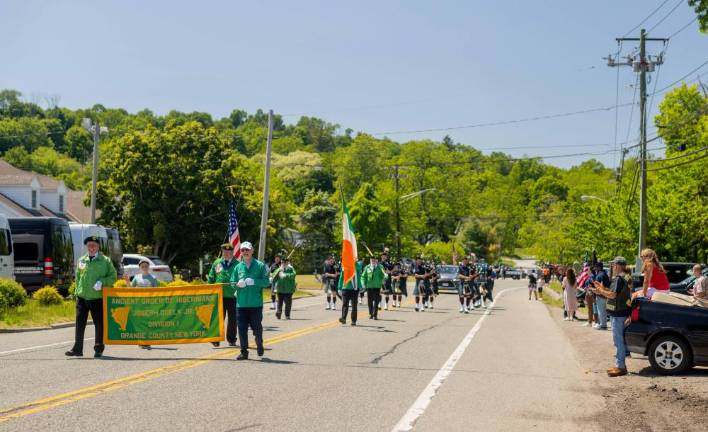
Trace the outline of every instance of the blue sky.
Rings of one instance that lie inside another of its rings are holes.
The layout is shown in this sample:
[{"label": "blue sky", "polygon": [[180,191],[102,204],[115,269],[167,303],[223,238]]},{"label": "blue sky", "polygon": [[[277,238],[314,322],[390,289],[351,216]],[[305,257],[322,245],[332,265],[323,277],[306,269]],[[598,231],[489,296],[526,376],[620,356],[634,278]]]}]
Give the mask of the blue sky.
[{"label": "blue sky", "polygon": [[[219,118],[237,107],[251,112],[271,108],[293,123],[299,114],[314,115],[348,128],[369,133],[442,128],[539,116],[614,105],[617,69],[607,67],[602,57],[617,49],[615,37],[622,36],[661,4],[663,0],[525,1],[359,1],[355,2],[307,1],[244,2],[240,1],[67,1],[1,0],[0,5],[0,50],[3,60],[0,70],[0,88],[13,88],[38,101],[46,95],[59,95],[61,105],[73,108],[88,107],[96,103],[136,111],[146,107],[161,115],[171,110],[206,111]],[[606,152],[614,149],[615,111],[605,111],[551,120],[434,132],[389,135],[395,140],[440,139],[447,133],[456,141],[484,149],[498,148],[514,156]],[[708,60],[708,36],[698,33],[696,22],[671,40],[657,81],[660,89]],[[685,0],[651,34],[655,37],[669,36],[696,16]],[[629,126],[630,107],[620,110],[618,141],[636,140],[638,127],[637,109]],[[632,101],[636,76],[628,67],[619,71],[620,102]],[[679,0],[670,0],[644,25],[649,30],[673,8]],[[571,166],[593,155],[546,160],[560,166]],[[617,162],[616,153],[593,156],[613,167]],[[647,52],[658,53],[663,46],[653,43]]]}]

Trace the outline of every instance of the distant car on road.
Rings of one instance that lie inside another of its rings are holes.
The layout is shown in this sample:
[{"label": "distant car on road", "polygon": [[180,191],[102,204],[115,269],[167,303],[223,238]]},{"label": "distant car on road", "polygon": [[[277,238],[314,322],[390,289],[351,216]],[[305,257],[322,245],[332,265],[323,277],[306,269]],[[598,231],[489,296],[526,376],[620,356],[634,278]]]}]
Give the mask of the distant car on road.
[{"label": "distant car on road", "polygon": [[640,298],[633,303],[631,315],[631,323],[625,330],[624,335],[627,347],[630,352],[648,356],[652,368],[662,375],[674,375],[682,373],[695,366],[708,366],[708,308],[697,306],[686,306],[647,300]]},{"label": "distant car on road", "polygon": [[517,280],[522,279],[520,278],[525,277],[525,273],[522,271],[516,268],[510,268],[506,270],[506,275],[505,273],[506,278],[509,278]]},{"label": "distant car on road", "polygon": [[443,290],[448,290],[457,292],[458,287],[459,283],[458,274],[458,267],[451,265],[437,265],[437,271],[440,276],[438,283],[439,289]]},{"label": "distant car on road", "polygon": [[122,261],[124,275],[127,275],[130,281],[136,275],[140,273],[139,264],[140,260],[147,260],[150,264],[151,273],[153,274],[156,279],[165,282],[171,282],[174,280],[170,267],[157,256],[134,254],[123,254]]}]

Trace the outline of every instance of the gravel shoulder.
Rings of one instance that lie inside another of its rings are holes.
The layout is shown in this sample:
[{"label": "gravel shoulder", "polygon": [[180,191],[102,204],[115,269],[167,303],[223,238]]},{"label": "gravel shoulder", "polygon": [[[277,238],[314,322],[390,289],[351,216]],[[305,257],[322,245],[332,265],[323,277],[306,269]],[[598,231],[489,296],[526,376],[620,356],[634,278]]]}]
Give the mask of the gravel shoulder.
[{"label": "gravel shoulder", "polygon": [[[587,389],[588,393],[601,395],[605,402],[604,415],[599,415],[598,422],[606,430],[649,431],[705,431],[708,408],[708,368],[696,368],[680,376],[664,376],[656,374],[651,368],[647,359],[634,354],[626,363],[630,373],[625,377],[607,378],[606,369],[613,366],[614,354],[611,331],[600,331],[581,326],[585,322],[569,322],[563,321],[562,309],[548,307],[548,312],[569,339],[577,357],[586,374],[594,378],[595,386]],[[579,317],[585,317],[585,309],[579,309]]]}]

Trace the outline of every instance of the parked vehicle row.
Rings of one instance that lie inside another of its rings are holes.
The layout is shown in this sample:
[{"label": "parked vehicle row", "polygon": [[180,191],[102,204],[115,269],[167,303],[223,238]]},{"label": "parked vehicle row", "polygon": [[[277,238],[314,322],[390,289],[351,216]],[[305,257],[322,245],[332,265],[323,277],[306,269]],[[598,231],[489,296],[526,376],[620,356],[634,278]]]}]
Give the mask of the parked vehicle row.
[{"label": "parked vehicle row", "polygon": [[46,285],[53,285],[65,294],[72,283],[77,262],[86,251],[83,241],[86,237],[94,235],[98,237],[101,252],[110,258],[116,268],[119,277],[123,277],[122,252],[120,236],[116,229],[103,227],[98,225],[71,223],[62,218],[48,217],[7,218],[0,215],[0,277],[14,279],[30,292]]}]

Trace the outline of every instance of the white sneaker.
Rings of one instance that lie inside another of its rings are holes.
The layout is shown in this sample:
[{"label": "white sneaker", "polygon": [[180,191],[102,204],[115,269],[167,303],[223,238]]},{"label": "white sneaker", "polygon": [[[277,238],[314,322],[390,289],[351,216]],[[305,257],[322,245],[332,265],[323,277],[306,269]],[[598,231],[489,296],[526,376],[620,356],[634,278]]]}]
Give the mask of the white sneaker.
[{"label": "white sneaker", "polygon": [[459,309],[460,314],[461,313],[464,312],[464,307],[461,305]]},{"label": "white sneaker", "polygon": [[431,303],[429,307],[431,309],[435,308],[433,307],[435,306]]},{"label": "white sneaker", "polygon": [[331,310],[336,310],[336,308],[335,303],[332,303],[331,308]]},{"label": "white sneaker", "polygon": [[570,318],[568,317],[566,317],[562,320],[566,321],[570,321]]},{"label": "white sneaker", "polygon": [[331,309],[331,305],[329,303],[326,307],[326,310],[330,310]]},{"label": "white sneaker", "polygon": [[359,298],[358,303],[359,304],[361,305],[362,304],[362,300],[363,299]]},{"label": "white sneaker", "polygon": [[388,310],[388,304],[385,304],[383,309],[386,310]]},{"label": "white sneaker", "polygon": [[465,314],[469,314],[469,307],[465,306],[464,311]]},{"label": "white sneaker", "polygon": [[415,306],[415,310],[417,313],[420,309],[420,307],[417,303]]}]

